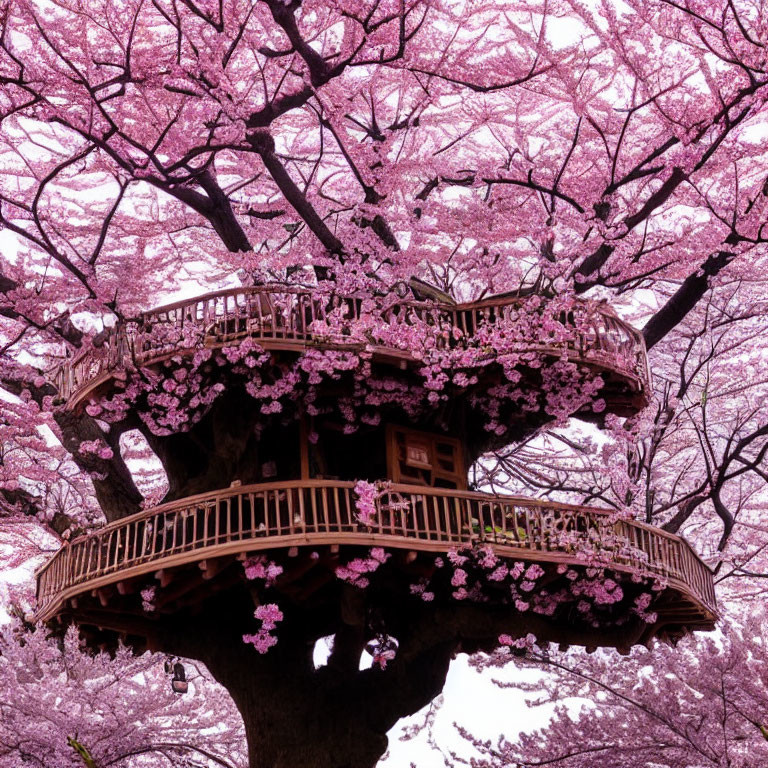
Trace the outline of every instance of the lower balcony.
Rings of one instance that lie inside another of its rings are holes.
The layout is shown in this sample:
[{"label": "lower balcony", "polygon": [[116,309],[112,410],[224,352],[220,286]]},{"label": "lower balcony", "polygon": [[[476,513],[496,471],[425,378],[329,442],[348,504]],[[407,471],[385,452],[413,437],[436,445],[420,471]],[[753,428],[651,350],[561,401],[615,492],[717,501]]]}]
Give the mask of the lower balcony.
[{"label": "lower balcony", "polygon": [[[124,519],[65,544],[37,573],[37,620],[50,621],[59,616],[81,620],[77,610],[87,602],[120,611],[120,599],[150,585],[163,589],[179,574],[174,587],[194,573],[198,585],[212,582],[224,568],[235,568],[242,579],[242,559],[261,553],[286,561],[303,553],[328,562],[372,546],[400,553],[402,562],[429,561],[456,550],[485,548],[503,563],[539,564],[551,591],[570,572],[604,568],[626,589],[640,582],[654,583],[653,610],[658,613],[655,635],[668,627],[674,635],[693,629],[712,629],[717,617],[712,573],[683,539],[636,521],[617,519],[605,510],[450,489],[382,483],[375,487],[366,484],[368,507],[362,501],[360,484],[331,480],[298,480],[230,488],[169,503]],[[318,551],[331,553],[320,559]]]}]

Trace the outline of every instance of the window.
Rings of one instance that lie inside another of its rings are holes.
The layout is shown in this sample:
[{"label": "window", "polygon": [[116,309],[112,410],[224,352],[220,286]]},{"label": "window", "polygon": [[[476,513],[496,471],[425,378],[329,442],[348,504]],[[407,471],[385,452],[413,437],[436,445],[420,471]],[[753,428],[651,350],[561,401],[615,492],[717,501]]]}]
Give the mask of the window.
[{"label": "window", "polygon": [[390,479],[397,483],[423,485],[437,487],[463,489],[467,487],[461,445],[457,439],[390,425],[387,429],[387,466]]}]

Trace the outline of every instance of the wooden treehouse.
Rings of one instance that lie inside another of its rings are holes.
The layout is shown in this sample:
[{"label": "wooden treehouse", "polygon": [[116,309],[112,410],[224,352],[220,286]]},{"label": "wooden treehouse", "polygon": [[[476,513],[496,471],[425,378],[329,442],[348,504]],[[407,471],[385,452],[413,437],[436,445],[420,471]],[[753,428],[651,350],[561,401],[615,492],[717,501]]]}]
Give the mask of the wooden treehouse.
[{"label": "wooden treehouse", "polygon": [[[264,553],[284,569],[272,588],[286,601],[306,605],[335,589],[334,568],[374,546],[392,553],[389,578],[406,584],[435,572],[435,558],[462,547],[488,547],[501,562],[540,565],[548,592],[555,593],[570,571],[587,567],[583,544],[596,541],[596,560],[626,592],[627,600],[639,594],[643,583],[654,582],[652,621],[627,620],[568,631],[579,620],[571,607],[548,616],[548,639],[625,649],[633,644],[713,627],[717,616],[712,574],[684,539],[643,523],[612,517],[608,510],[469,491],[467,470],[483,451],[529,435],[550,417],[514,402],[499,404],[499,427],[490,435],[473,409],[477,396],[498,387],[502,362],[496,346],[483,341],[483,367],[449,399],[406,414],[393,396],[378,407],[379,417],[345,431],[329,404],[345,399],[357,384],[341,376],[315,386],[312,410],[296,396],[292,410],[266,415],[229,377],[225,363],[213,372],[226,385],[208,414],[184,432],[153,438],[151,444],[168,473],[170,489],[165,502],[66,543],[37,573],[38,620],[75,620],[94,644],[111,644],[118,636],[137,647],[152,645],[148,626],[164,617],[193,615],[206,604],[249,589],[242,564],[246,558]],[[370,377],[392,389],[415,381],[424,356],[403,344],[385,342],[358,328],[363,314],[362,300],[336,297],[319,299],[308,290],[261,287],[222,291],[157,309],[113,329],[104,344],[69,360],[54,373],[61,408],[77,410],[122,391],[132,374],[173,368],[204,349],[213,354],[249,339],[259,347],[259,375],[316,351],[365,352]],[[569,312],[558,318],[572,333],[532,338],[520,347],[519,388],[539,388],[542,374],[525,354],[572,362],[591,375],[601,375],[605,412],[630,415],[646,405],[650,380],[642,336],[607,308],[593,306],[579,324]],[[385,328],[425,326],[444,349],[472,351],[478,337],[518,311],[521,300],[512,295],[460,306],[433,298],[396,302],[381,310],[377,322]],[[377,483],[373,513],[362,522],[357,508],[357,482]],[[578,415],[600,422],[599,416],[583,408]],[[151,589],[151,607],[141,596]]]}]

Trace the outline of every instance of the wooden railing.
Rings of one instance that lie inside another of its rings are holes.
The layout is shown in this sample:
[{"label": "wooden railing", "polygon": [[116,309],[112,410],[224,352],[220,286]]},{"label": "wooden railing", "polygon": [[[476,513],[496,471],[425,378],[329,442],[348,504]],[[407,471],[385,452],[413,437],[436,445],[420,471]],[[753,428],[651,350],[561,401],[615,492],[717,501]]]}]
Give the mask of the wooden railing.
[{"label": "wooden railing", "polygon": [[[437,343],[452,347],[466,347],[477,342],[478,331],[512,319],[521,308],[521,298],[503,298],[460,305],[439,305],[432,302],[398,301],[373,313],[362,312],[363,299],[334,296],[320,298],[310,290],[265,286],[225,290],[148,311],[135,320],[116,325],[99,348],[88,348],[50,373],[61,399],[74,402],[97,381],[126,367],[147,365],[172,354],[190,352],[202,345],[222,346],[248,335],[266,347],[352,346],[377,345],[376,335],[383,337],[378,346],[406,359],[413,355],[406,342],[397,343],[386,331],[414,327],[419,323],[429,328]],[[645,346],[641,334],[605,307],[599,307],[583,302],[560,316],[561,332],[524,343],[526,351],[548,351],[558,356],[564,350],[577,359],[594,362],[632,380],[637,391],[646,391],[650,385]]]},{"label": "wooden railing", "polygon": [[37,573],[38,620],[52,619],[66,600],[91,589],[162,569],[221,556],[281,547],[338,544],[375,545],[441,552],[464,545],[489,544],[498,555],[527,560],[586,564],[585,554],[616,570],[662,577],[688,596],[694,605],[714,618],[716,605],[712,574],[683,539],[638,522],[614,519],[605,510],[469,492],[400,485],[384,486],[376,501],[376,512],[369,524],[360,522],[353,482],[299,480],[239,487],[169,503],[113,523],[63,546]]}]

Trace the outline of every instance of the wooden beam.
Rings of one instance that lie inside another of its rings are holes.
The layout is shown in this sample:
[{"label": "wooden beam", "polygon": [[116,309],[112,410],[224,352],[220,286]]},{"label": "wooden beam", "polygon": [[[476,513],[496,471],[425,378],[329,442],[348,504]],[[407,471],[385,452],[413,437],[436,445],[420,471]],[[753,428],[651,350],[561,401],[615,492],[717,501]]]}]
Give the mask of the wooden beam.
[{"label": "wooden beam", "polygon": [[308,439],[309,433],[306,414],[302,414],[299,420],[299,440],[301,475],[301,479],[309,479],[310,475],[309,470],[309,441]]},{"label": "wooden beam", "polygon": [[221,557],[221,558],[203,560],[198,563],[199,568],[203,573],[203,580],[209,580],[213,578],[227,565],[231,562],[228,558]]},{"label": "wooden beam", "polygon": [[133,594],[136,590],[137,581],[119,581],[116,586],[117,588],[117,592],[121,595],[126,595]]},{"label": "wooden beam", "polygon": [[162,591],[155,596],[154,605],[156,610],[161,610],[166,606],[174,602],[191,591],[199,587],[203,582],[203,574],[199,572],[190,572],[183,578],[178,579],[172,589]]},{"label": "wooden beam", "polygon": [[160,585],[162,588],[166,587],[173,581],[174,577],[173,571],[165,569],[161,569],[156,571],[154,575],[155,578],[160,581]]},{"label": "wooden beam", "polygon": [[123,612],[105,612],[97,610],[82,611],[77,617],[80,624],[86,623],[95,626],[102,632],[106,631],[115,632],[125,632],[132,635],[148,638],[157,634],[157,624],[145,615],[141,616],[134,615]]},{"label": "wooden beam", "polygon": [[192,608],[201,606],[203,602],[213,595],[231,588],[236,584],[241,583],[241,574],[236,571],[232,571],[223,575],[218,579],[214,581],[203,582],[188,590],[183,596],[174,603],[174,610],[190,607]]},{"label": "wooden beam", "polygon": [[91,591],[91,596],[97,597],[102,607],[106,607],[109,603],[109,599],[111,591],[109,588],[99,588]]}]

